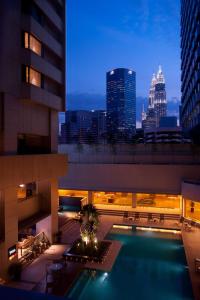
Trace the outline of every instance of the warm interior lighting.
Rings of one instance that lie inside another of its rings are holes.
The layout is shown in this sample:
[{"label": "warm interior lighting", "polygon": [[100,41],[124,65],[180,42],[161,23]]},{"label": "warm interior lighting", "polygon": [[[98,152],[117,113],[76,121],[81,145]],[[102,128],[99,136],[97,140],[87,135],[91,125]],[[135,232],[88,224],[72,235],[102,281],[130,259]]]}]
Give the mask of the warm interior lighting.
[{"label": "warm interior lighting", "polygon": [[28,66],[26,66],[26,82],[32,84],[36,86],[41,87],[41,74],[35,70]]},{"label": "warm interior lighting", "polygon": [[32,35],[27,32],[25,32],[24,35],[24,47],[31,50],[38,55],[42,56],[41,55],[42,45],[40,41]]},{"label": "warm interior lighting", "polygon": [[177,234],[181,234],[181,231],[180,230],[166,229],[159,228],[143,227],[136,227],[136,230],[147,231],[156,232],[171,233]]}]

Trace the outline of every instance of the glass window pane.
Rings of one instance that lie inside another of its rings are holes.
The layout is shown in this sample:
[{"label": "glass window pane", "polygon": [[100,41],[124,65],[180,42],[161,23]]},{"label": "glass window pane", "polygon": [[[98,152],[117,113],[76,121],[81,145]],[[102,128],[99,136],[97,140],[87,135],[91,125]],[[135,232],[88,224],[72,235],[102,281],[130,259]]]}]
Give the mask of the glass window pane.
[{"label": "glass window pane", "polygon": [[36,71],[31,68],[30,67],[29,79],[29,83],[30,83],[39,87],[41,87],[41,75],[40,73]]},{"label": "glass window pane", "polygon": [[28,38],[29,40],[29,35],[26,31],[24,37],[24,42],[25,48],[29,48],[29,43]]},{"label": "glass window pane", "polygon": [[30,49],[37,54],[41,56],[41,43],[35,38],[31,35],[30,36]]}]

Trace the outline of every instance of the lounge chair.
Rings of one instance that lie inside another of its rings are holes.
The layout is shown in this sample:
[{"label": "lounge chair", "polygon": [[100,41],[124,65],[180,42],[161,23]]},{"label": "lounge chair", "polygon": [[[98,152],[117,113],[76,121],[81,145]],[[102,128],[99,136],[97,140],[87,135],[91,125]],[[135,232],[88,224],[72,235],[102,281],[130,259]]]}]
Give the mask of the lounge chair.
[{"label": "lounge chair", "polygon": [[164,223],[164,214],[160,214],[160,223]]},{"label": "lounge chair", "polygon": [[135,217],[134,221],[139,221],[140,220],[140,216],[139,212],[137,212],[135,213]]},{"label": "lounge chair", "polygon": [[126,211],[124,211],[123,220],[128,220],[128,212]]},{"label": "lounge chair", "polygon": [[148,220],[146,221],[150,222],[154,222],[153,221],[152,213],[148,213]]}]

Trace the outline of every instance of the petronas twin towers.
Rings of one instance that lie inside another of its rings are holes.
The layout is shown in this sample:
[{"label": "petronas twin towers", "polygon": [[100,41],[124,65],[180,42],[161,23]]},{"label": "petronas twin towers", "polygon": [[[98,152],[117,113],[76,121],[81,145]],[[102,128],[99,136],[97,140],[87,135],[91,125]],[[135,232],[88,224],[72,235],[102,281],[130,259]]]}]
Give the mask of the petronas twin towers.
[{"label": "petronas twin towers", "polygon": [[166,98],[165,81],[161,66],[160,65],[157,74],[153,74],[149,94],[149,100],[148,109],[145,113],[143,108],[142,117],[142,126],[144,130],[152,129],[158,127],[159,127],[159,122],[161,117],[166,116],[167,112],[167,102]]}]

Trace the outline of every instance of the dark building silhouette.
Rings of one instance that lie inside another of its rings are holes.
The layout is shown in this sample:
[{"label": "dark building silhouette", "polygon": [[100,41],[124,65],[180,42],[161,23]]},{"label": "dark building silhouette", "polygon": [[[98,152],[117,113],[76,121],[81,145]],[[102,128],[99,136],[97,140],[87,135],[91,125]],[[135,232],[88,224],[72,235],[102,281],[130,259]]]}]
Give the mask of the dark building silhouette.
[{"label": "dark building silhouette", "polygon": [[190,132],[193,138],[194,142],[200,144],[200,0],[182,0],[181,3],[181,90],[182,94],[181,103],[180,115],[181,125],[183,129]]},{"label": "dark building silhouette", "polygon": [[78,110],[76,111],[66,111],[65,116],[65,123],[61,124],[61,128],[60,143],[64,144],[65,143],[98,143],[105,139],[106,135],[106,112],[102,110],[94,110],[90,111],[84,110]]},{"label": "dark building silhouette", "polygon": [[166,117],[161,117],[159,123],[159,127],[162,128],[176,128],[177,126],[177,117],[175,116],[164,116]]}]

